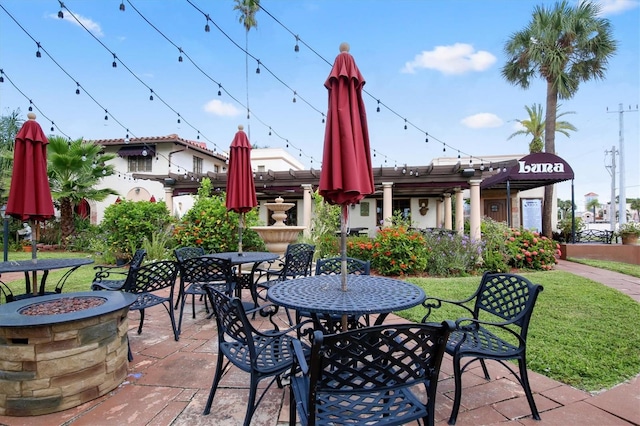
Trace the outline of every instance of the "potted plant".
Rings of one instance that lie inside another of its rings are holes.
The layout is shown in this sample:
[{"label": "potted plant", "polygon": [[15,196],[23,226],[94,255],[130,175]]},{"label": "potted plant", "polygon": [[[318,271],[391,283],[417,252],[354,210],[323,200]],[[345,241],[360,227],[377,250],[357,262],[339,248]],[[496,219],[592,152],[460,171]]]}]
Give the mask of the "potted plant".
[{"label": "potted plant", "polygon": [[640,222],[628,222],[621,225],[616,232],[616,236],[621,236],[623,244],[637,244],[638,238],[640,235]]}]

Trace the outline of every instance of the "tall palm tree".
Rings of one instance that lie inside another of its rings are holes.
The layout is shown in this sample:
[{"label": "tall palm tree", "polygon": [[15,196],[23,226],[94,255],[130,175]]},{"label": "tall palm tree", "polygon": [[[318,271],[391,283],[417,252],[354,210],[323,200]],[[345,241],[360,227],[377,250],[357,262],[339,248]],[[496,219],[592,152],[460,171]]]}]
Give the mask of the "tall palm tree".
[{"label": "tall palm tree", "polygon": [[563,219],[567,218],[570,214],[573,208],[575,207],[570,200],[564,200],[558,199],[557,202],[558,209],[559,215],[559,219]]},{"label": "tall palm tree", "polygon": [[[543,143],[545,123],[542,106],[539,104],[535,104],[530,107],[525,105],[525,107],[530,119],[521,120],[517,119],[513,120],[517,122],[524,128],[515,132],[508,137],[509,140],[518,135],[531,135],[532,139],[529,145],[529,153],[535,153],[542,152],[544,147]],[[572,114],[576,112],[564,112],[556,116],[556,131],[570,137],[569,132],[578,130],[571,123],[564,121],[558,121],[559,118],[567,114]]]},{"label": "tall palm tree", "polygon": [[250,118],[249,95],[249,81],[248,74],[249,76],[248,60],[249,56],[248,51],[249,31],[253,28],[257,28],[258,23],[255,16],[260,7],[259,4],[259,0],[234,0],[236,4],[233,9],[239,11],[239,22],[243,24],[246,30],[245,37],[245,63],[247,106],[247,133],[250,140],[250,126],[249,122]]},{"label": "tall palm tree", "polygon": [[[552,7],[536,6],[531,21],[525,29],[514,33],[504,46],[508,59],[502,70],[503,77],[509,82],[527,89],[535,76],[546,80],[546,113],[544,139],[546,152],[555,154],[556,115],[558,99],[570,99],[575,95],[581,82],[604,78],[609,60],[617,50],[617,43],[614,39],[610,23],[607,19],[598,17],[600,12],[600,6],[589,1],[582,1],[573,8],[567,0],[563,0]],[[543,216],[543,234],[551,238],[552,230],[551,223],[552,203],[544,203]],[[554,185],[547,185],[545,189],[545,200],[553,200]]]},{"label": "tall palm tree", "polygon": [[593,198],[595,199],[591,199],[586,205],[587,210],[592,210],[593,214],[594,222],[595,220],[597,215],[596,212],[596,208],[600,208],[600,204],[597,198]]},{"label": "tall palm tree", "polygon": [[116,195],[117,191],[109,188],[97,189],[96,186],[101,179],[114,173],[114,166],[105,163],[114,158],[116,154],[103,154],[101,146],[80,139],[71,141],[59,136],[49,137],[49,142],[47,150],[48,160],[48,173],[52,196],[57,203],[60,210],[61,219],[61,230],[63,245],[68,237],[74,233],[74,207],[84,199],[96,201],[102,201],[109,195]]}]

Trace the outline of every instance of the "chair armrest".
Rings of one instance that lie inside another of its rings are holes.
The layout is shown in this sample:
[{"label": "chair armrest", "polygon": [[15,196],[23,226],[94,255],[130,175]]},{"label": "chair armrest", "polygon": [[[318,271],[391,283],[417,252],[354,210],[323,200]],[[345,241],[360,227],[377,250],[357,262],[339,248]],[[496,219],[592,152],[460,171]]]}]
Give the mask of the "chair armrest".
[{"label": "chair armrest", "polygon": [[121,275],[125,276],[129,273],[121,269],[123,267],[115,266],[104,266],[98,265],[93,268],[96,272],[93,280],[94,282],[98,281],[98,282],[108,278],[111,275]]},{"label": "chair armrest", "polygon": [[427,297],[422,304],[427,311],[422,320],[422,322],[426,322],[433,310],[441,308],[445,304],[453,305],[463,309],[473,316],[473,310],[468,306],[464,304],[468,302],[473,298],[469,298],[457,301],[444,299],[433,297]]},{"label": "chair armrest", "polygon": [[293,339],[292,342],[292,346],[297,363],[303,375],[307,375],[309,370],[309,369],[302,343],[299,339]]},{"label": "chair armrest", "polygon": [[522,338],[519,333],[515,331],[508,327],[508,325],[514,324],[516,321],[502,322],[497,322],[485,321],[477,319],[471,318],[460,318],[455,321],[456,329],[463,332],[468,331],[473,331],[483,327],[488,331],[490,331],[489,327],[494,327],[509,333],[517,339],[521,344],[525,344],[525,342]]}]

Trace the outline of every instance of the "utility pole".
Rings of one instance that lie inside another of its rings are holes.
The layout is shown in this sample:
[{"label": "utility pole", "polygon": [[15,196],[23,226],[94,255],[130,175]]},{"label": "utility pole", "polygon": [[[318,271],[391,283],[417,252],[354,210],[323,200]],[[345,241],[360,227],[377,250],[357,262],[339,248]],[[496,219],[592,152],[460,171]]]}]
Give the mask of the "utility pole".
[{"label": "utility pole", "polygon": [[615,231],[616,221],[615,188],[616,161],[615,158],[617,152],[614,144],[611,151],[605,151],[605,155],[611,153],[611,166],[605,166],[609,170],[611,177],[611,194],[609,214],[610,226],[610,231]]},{"label": "utility pole", "polygon": [[625,170],[624,136],[623,115],[626,112],[637,112],[638,110],[637,104],[635,110],[632,110],[630,106],[627,111],[623,110],[622,102],[620,103],[618,112],[619,116],[619,145],[620,167],[620,175],[619,182],[620,186],[619,191],[619,225],[626,223],[626,193]]}]

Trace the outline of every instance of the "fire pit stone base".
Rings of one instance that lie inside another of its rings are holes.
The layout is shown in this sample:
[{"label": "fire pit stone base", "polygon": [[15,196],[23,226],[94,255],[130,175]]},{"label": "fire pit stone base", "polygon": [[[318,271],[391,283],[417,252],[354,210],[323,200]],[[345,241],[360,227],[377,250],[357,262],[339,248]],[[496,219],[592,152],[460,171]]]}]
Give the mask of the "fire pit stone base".
[{"label": "fire pit stone base", "polygon": [[13,416],[33,416],[65,410],[82,404],[107,393],[119,386],[126,377],[128,370],[127,314],[129,309],[127,302],[123,308],[82,319],[31,326],[0,327],[0,388],[4,389],[0,397],[0,415]]}]

